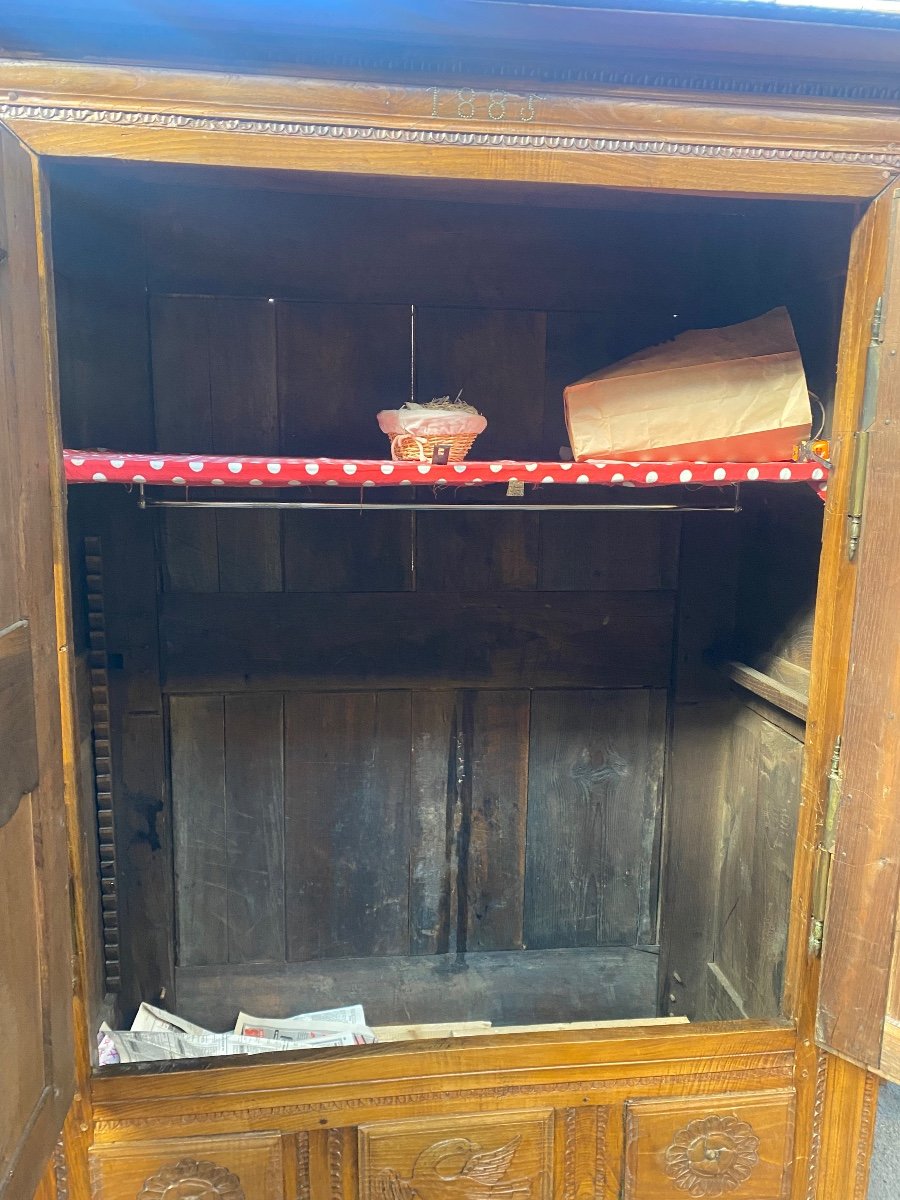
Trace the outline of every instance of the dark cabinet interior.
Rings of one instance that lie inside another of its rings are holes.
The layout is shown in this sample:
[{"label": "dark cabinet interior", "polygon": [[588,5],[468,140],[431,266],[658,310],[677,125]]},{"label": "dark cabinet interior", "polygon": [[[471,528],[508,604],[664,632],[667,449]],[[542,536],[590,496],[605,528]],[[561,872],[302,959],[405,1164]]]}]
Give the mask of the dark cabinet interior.
[{"label": "dark cabinet interior", "polygon": [[[98,920],[104,927],[105,962],[95,963],[96,990],[127,1021],[141,999],[164,1002],[192,1020],[225,1029],[240,1009],[281,1014],[361,1001],[372,1024],[478,1019],[504,1024],[680,1015],[695,1018],[778,1015],[786,943],[822,504],[805,484],[743,486],[739,512],[680,510],[733,505],[733,489],[591,489],[627,511],[565,512],[587,489],[536,489],[561,511],[516,512],[499,487],[449,490],[459,512],[316,512],[246,508],[139,510],[132,491],[99,483],[69,488],[69,516],[84,744],[93,746]],[[415,387],[419,399],[461,391],[489,420],[472,456],[557,459],[565,440],[561,388],[597,368],[685,329],[734,323],[786,304],[828,429],[852,212],[845,206],[473,185],[359,185],[322,177],[57,163],[51,177],[63,432],[67,446],[197,453],[388,457],[374,414],[410,396],[410,305],[417,307]],[[379,500],[430,502],[431,488],[379,488]],[[92,641],[101,625],[107,659],[102,681],[91,673]],[[465,511],[474,494],[496,501],[497,512]],[[215,497],[252,500],[249,490],[215,489]]]}]

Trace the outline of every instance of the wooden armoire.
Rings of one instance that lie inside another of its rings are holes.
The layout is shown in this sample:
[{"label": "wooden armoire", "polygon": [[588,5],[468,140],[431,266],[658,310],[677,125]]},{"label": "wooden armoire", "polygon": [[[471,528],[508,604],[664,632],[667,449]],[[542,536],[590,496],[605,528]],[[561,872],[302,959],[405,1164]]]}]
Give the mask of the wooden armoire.
[{"label": "wooden armoire", "polygon": [[[762,5],[626,5],[424,0],[412,6],[237,4],[139,6],[113,0],[64,12],[40,3],[0,19],[0,1016],[6,1042],[0,1092],[0,1197],[21,1200],[651,1200],[864,1200],[879,1080],[900,1077],[900,16],[841,19]],[[783,306],[791,314],[825,450],[791,463],[574,463],[565,455],[564,386],[684,330],[729,326]],[[98,1066],[98,1030],[127,1027],[142,1000],[221,1031],[242,1011],[279,1017],[356,1002],[395,1039],[345,1048]],[[466,464],[394,463],[376,411],[458,391],[489,419]]]}]

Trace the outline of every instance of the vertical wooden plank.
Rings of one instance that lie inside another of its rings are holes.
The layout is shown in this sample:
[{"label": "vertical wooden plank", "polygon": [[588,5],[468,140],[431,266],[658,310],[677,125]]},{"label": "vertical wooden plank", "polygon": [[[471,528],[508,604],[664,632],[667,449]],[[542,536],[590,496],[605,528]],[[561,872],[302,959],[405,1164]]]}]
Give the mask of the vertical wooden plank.
[{"label": "vertical wooden plank", "polygon": [[[216,297],[209,300],[209,363],[213,450],[219,454],[277,454],[279,437],[275,321],[275,303],[265,299]],[[282,586],[281,549],[281,519],[278,511],[232,511],[216,513],[220,590],[231,592],[280,591]]]},{"label": "vertical wooden plank", "polygon": [[470,778],[466,860],[467,872],[459,887],[464,888],[467,920],[466,950],[520,950],[523,945],[523,916],[525,873],[525,841],[528,792],[528,745],[530,694],[526,691],[483,691],[467,693],[468,718],[463,720],[467,774]]},{"label": "vertical wooden plank", "polygon": [[150,325],[154,415],[157,450],[173,453],[211,453],[214,447],[210,385],[209,344],[209,300],[203,296],[151,296],[150,305]]},{"label": "vertical wooden plank", "polygon": [[541,542],[538,588],[548,591],[643,590],[671,589],[676,586],[680,527],[678,514],[649,512],[592,513],[541,513]]},{"label": "vertical wooden plank", "polygon": [[143,185],[118,179],[115,186],[90,184],[85,177],[88,169],[54,174],[52,230],[60,380],[64,445],[71,448],[101,446],[149,451],[155,444],[150,364],[150,335],[145,288],[144,246],[136,213]]},{"label": "vertical wooden plank", "polygon": [[279,444],[278,402],[276,378],[275,302],[268,299],[217,297],[208,299],[209,373],[214,453],[264,455],[277,453]]},{"label": "vertical wooden plank", "polygon": [[401,954],[409,952],[409,842],[410,692],[392,692],[295,694],[285,697],[285,776],[286,916],[289,961],[326,957]]},{"label": "vertical wooden plank", "polygon": [[[214,450],[209,345],[211,301],[207,296],[151,296],[149,308],[153,406],[157,449],[165,452],[210,453]],[[215,512],[172,511],[162,514],[158,527],[163,588],[167,591],[205,592],[218,590],[218,569],[217,520]]]},{"label": "vertical wooden plank", "polygon": [[219,591],[250,593],[255,592],[280,591],[282,587],[281,514],[275,511],[234,510],[215,513],[218,550]]},{"label": "vertical wooden plank", "polygon": [[388,440],[378,427],[375,414],[382,408],[397,408],[410,397],[410,317],[407,305],[350,304],[282,302],[277,305],[278,388],[282,449],[286,455],[390,458]]},{"label": "vertical wooden plank", "polygon": [[[265,300],[199,296],[155,296],[151,302],[154,396],[158,445],[163,450],[245,454],[277,453],[279,443],[274,306]],[[162,537],[168,580],[189,585],[176,590],[213,590],[213,567],[217,560],[218,584],[224,592],[281,590],[280,518],[277,512],[233,512],[223,513],[170,513],[163,526]],[[209,541],[210,525],[215,529],[215,541]]]},{"label": "vertical wooden plank", "polygon": [[533,590],[537,579],[538,528],[537,513],[498,513],[461,512],[457,513],[418,513],[416,524],[416,586],[419,591]]},{"label": "vertical wooden plank", "polygon": [[422,401],[449,394],[453,399],[462,389],[463,399],[487,416],[488,427],[474,445],[473,459],[539,457],[541,451],[545,369],[546,313],[505,309],[421,308],[418,318],[418,398]]},{"label": "vertical wooden plank", "polygon": [[545,452],[552,461],[557,459],[560,448],[569,444],[564,411],[563,396],[564,388],[615,360],[615,352],[611,344],[610,314],[593,312],[555,312],[547,312],[546,353],[546,367],[544,387],[543,442]]},{"label": "vertical wooden plank", "polygon": [[169,813],[166,797],[164,726],[162,713],[126,712],[119,703],[114,705],[114,728],[118,728],[116,765],[121,802],[115,815],[118,871],[126,886],[120,888],[122,927],[128,940],[122,947],[123,974],[127,972],[127,994],[121,1002],[129,1009],[142,998],[156,999],[172,978],[173,897],[171,875]]},{"label": "vertical wooden plank", "polygon": [[[759,908],[756,938],[749,946],[748,973],[754,984],[751,1015],[776,1016],[783,1012],[782,997],[785,969],[795,845],[800,804],[800,785],[804,748],[801,742],[770,722],[763,722],[761,733],[759,794],[761,810],[754,850]],[[752,958],[756,949],[756,963]]]},{"label": "vertical wooden plank", "polygon": [[718,832],[723,792],[727,788],[731,722],[735,706],[726,682],[708,660],[708,652],[728,642],[732,634],[737,573],[739,527],[734,518],[723,514],[683,514],[682,523],[672,722],[666,793],[660,932],[660,986],[665,1013],[705,1020],[708,965],[712,957],[718,877],[713,867],[720,844]]},{"label": "vertical wooden plank", "polygon": [[597,1109],[597,1181],[595,1191],[595,1200],[620,1200],[623,1194],[625,1157],[625,1117],[624,1106],[617,1105]]},{"label": "vertical wooden plank", "polygon": [[650,902],[650,882],[641,864],[659,817],[665,725],[663,704],[648,690],[536,692],[533,696],[529,770],[526,885],[525,890],[525,945],[532,949],[566,946],[633,945],[640,939]]},{"label": "vertical wooden plank", "polygon": [[227,870],[225,808],[224,700],[221,696],[174,696],[169,703],[178,952],[178,965],[225,964],[228,960]]},{"label": "vertical wooden plank", "polygon": [[309,1194],[301,1200],[338,1200],[332,1194],[329,1150],[330,1130],[320,1128],[311,1130],[309,1134]]},{"label": "vertical wooden plank", "polygon": [[711,956],[735,991],[741,1009],[748,1015],[744,944],[751,934],[757,897],[753,889],[754,842],[757,835],[760,738],[759,719],[748,711],[738,709],[732,726],[728,781],[722,795],[719,842],[715,860],[719,864],[719,876],[714,948]]},{"label": "vertical wooden plank", "polygon": [[414,954],[446,953],[449,946],[451,847],[450,843],[452,807],[456,789],[457,759],[456,726],[456,694],[451,691],[421,691],[412,694],[412,711],[410,786],[409,953]]},{"label": "vertical wooden plank", "polygon": [[218,516],[214,510],[177,510],[165,510],[160,514],[159,539],[161,558],[162,587],[165,592],[182,592],[205,593],[219,591],[219,560],[216,521]]},{"label": "vertical wooden plank", "polygon": [[777,1016],[780,1010],[788,923],[794,841],[799,803],[799,777],[802,752],[801,742],[744,707],[738,713],[732,731],[729,786],[724,794],[721,835],[721,862],[714,960],[737,995],[747,1016],[760,1018]]},{"label": "vertical wooden plank", "polygon": [[284,512],[283,517],[284,561],[284,585],[286,591],[309,592],[345,592],[405,591],[411,589],[413,564],[412,533],[415,515],[401,512],[326,512]]},{"label": "vertical wooden plank", "polygon": [[283,705],[281,695],[226,696],[224,699],[225,811],[227,883],[228,963],[284,961],[284,789],[283,766]]}]

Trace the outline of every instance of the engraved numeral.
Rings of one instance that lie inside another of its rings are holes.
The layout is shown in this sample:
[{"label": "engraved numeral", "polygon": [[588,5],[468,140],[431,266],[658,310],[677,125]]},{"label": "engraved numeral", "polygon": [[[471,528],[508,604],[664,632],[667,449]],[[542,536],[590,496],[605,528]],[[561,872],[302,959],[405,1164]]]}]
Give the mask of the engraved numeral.
[{"label": "engraved numeral", "polygon": [[529,122],[534,120],[536,115],[535,102],[541,98],[540,96],[530,93],[525,104],[521,106],[519,113],[519,119],[524,122]]},{"label": "engraved numeral", "polygon": [[471,119],[475,117],[475,103],[476,93],[474,89],[470,87],[466,87],[458,90],[457,94],[458,100],[457,112],[460,117],[466,119]]},{"label": "engraved numeral", "polygon": [[501,91],[494,91],[489,94],[489,100],[487,112],[490,119],[495,120],[504,120],[506,117],[506,103],[508,98],[508,93]]},{"label": "engraved numeral", "polygon": [[542,97],[531,92],[525,97],[503,90],[480,92],[471,87],[458,88],[455,93],[446,93],[436,84],[428,89],[431,97],[430,117],[438,119],[441,115],[441,105],[447,98],[451,102],[454,95],[456,100],[456,114],[459,118],[470,120],[486,116],[489,120],[499,122],[514,120],[530,123],[536,119],[537,111],[536,104]]}]

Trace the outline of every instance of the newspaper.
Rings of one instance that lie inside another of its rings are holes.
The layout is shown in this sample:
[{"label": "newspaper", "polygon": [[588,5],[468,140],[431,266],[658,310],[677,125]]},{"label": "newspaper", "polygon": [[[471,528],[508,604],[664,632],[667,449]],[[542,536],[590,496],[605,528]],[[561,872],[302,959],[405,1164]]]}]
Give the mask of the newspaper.
[{"label": "newspaper", "polygon": [[169,1033],[178,1031],[195,1036],[207,1035],[209,1031],[174,1014],[142,1002],[134,1019],[131,1026],[131,1032],[164,1033]]},{"label": "newspaper", "polygon": [[312,1042],[318,1047],[356,1045],[372,1043],[377,1040],[372,1030],[366,1026],[364,1012],[361,1004],[342,1008],[302,1014],[288,1018],[257,1018],[240,1011],[235,1025],[234,1034],[245,1037],[265,1039],[293,1045]]},{"label": "newspaper", "polygon": [[142,1003],[130,1030],[113,1030],[103,1023],[98,1038],[100,1065],[232,1055],[282,1052],[303,1047],[316,1048],[362,1044],[377,1040],[373,1032],[366,1026],[363,1008],[359,1005],[304,1014],[282,1020],[273,1018],[256,1018],[240,1012],[233,1032],[216,1033],[149,1004]]},{"label": "newspaper", "polygon": [[179,1031],[161,1032],[107,1030],[105,1036],[115,1049],[120,1063],[201,1058],[226,1055],[254,1054],[283,1051],[286,1044],[261,1038],[237,1037],[233,1034],[208,1032],[201,1035],[187,1034]]}]

